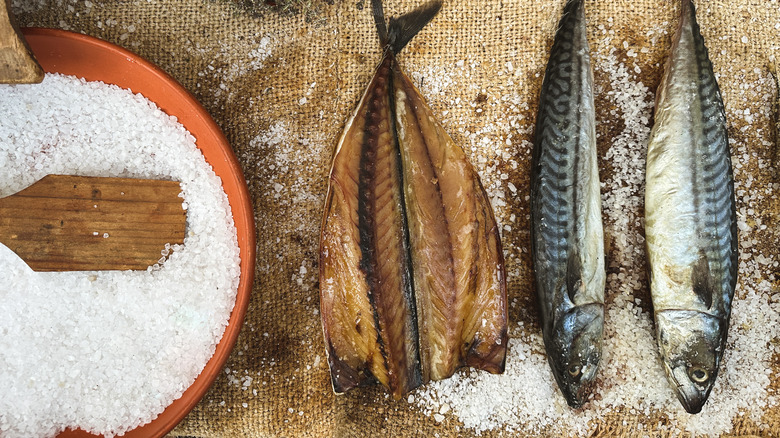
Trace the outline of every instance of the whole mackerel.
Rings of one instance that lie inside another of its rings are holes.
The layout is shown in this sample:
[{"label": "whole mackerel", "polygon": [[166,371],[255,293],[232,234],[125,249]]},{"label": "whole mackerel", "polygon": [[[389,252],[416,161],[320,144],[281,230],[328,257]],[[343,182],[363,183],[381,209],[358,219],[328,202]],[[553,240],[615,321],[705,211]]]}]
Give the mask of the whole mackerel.
[{"label": "whole mackerel", "polygon": [[680,21],[657,95],[655,123],[649,140],[646,169],[645,226],[651,290],[658,344],[669,382],[688,413],[699,413],[714,384],[725,345],[737,274],[737,244],[734,187],[723,103],[708,54],[695,17],[695,9],[691,0],[682,0]]},{"label": "whole mackerel", "polygon": [[536,284],[544,341],[549,364],[561,390],[570,406],[579,408],[589,395],[601,356],[604,309],[605,271],[593,95],[593,78],[586,33],[583,0],[569,0],[566,5],[554,40],[541,91],[534,142],[531,188],[531,238]]}]

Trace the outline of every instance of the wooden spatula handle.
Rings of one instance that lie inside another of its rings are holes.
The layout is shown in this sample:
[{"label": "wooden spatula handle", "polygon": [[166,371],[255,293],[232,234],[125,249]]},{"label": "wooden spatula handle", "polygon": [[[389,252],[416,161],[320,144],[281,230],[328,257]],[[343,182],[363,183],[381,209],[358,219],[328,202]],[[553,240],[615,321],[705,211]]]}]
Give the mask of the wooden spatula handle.
[{"label": "wooden spatula handle", "polygon": [[44,77],[44,73],[15,23],[11,10],[10,0],[0,0],[0,83],[14,84],[27,83],[40,83]]}]

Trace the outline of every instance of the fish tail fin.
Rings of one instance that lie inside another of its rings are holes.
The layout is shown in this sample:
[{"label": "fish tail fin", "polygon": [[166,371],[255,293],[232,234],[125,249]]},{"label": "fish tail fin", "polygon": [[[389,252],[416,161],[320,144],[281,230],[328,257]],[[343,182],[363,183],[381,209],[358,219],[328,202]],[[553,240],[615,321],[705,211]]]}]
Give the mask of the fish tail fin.
[{"label": "fish tail fin", "polygon": [[394,17],[389,19],[389,28],[385,23],[385,18],[381,0],[372,0],[372,9],[375,22],[381,43],[390,47],[394,54],[399,53],[416,34],[436,16],[442,6],[442,0],[433,0],[410,12],[396,18]]},{"label": "fish tail fin", "polygon": [[375,23],[377,29],[377,33],[379,37],[381,45],[384,46],[388,44],[388,31],[383,9],[382,0],[372,0],[372,12]]},{"label": "fish tail fin", "polygon": [[[697,43],[703,45],[698,24],[696,20],[696,13],[695,6],[692,0],[680,0],[680,13],[677,28],[672,39],[672,53],[679,44],[684,33],[689,32],[685,30],[690,28],[695,38],[697,34],[699,37]],[[666,71],[671,58],[668,58],[666,64],[667,64]]]}]

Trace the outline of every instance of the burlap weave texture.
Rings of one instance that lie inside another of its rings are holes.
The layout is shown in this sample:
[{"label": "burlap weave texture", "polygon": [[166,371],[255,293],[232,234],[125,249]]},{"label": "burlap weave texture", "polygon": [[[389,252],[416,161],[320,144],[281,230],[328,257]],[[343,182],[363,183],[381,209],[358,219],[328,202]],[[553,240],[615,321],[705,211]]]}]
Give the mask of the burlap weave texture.
[{"label": "burlap weave texture", "polygon": [[[278,436],[282,437],[469,436],[452,416],[439,424],[408,403],[386,399],[381,388],[365,388],[337,398],[331,391],[318,310],[317,257],[319,230],[332,152],[346,122],[375,69],[380,53],[368,0],[353,0],[315,3],[314,14],[279,14],[261,6],[250,10],[228,1],[181,0],[105,1],[36,0],[15,2],[14,10],[21,25],[61,28],[93,35],[130,49],[163,68],[198,98],[224,131],[242,165],[253,198],[258,228],[256,278],[246,322],[226,369],[202,401],[170,435],[201,437]],[[544,69],[563,0],[447,0],[440,15],[410,43],[399,59],[452,136],[467,151],[490,193],[502,192],[499,219],[512,227],[503,232],[509,284],[510,324],[537,325],[533,296],[528,229],[528,177],[533,121]],[[719,79],[728,115],[749,110],[752,123],[730,118],[731,143],[757,158],[749,162],[753,190],[780,187],[774,82],[766,81],[766,72],[780,65],[780,3],[776,0],[697,1],[701,26]],[[632,74],[652,91],[657,87],[677,19],[677,4],[669,0],[587,1],[590,45],[596,60],[597,119],[601,157],[622,128],[608,94],[614,91],[608,73],[597,64],[610,54],[640,68]],[[769,228],[753,244],[778,255],[780,200],[767,198],[754,211]],[[734,434],[780,437],[780,407],[765,411],[770,430],[760,430],[748,420],[736,420]],[[599,436],[631,436],[636,417],[617,414],[604,419],[595,434]],[[397,16],[423,1],[387,0],[385,13]],[[775,365],[772,388],[780,388],[780,365]],[[603,163],[602,180],[619,171]],[[768,266],[766,273],[780,277],[779,267]],[[746,90],[743,83],[762,83]],[[780,282],[771,286],[780,295]],[[508,180],[517,191],[505,189]]]}]

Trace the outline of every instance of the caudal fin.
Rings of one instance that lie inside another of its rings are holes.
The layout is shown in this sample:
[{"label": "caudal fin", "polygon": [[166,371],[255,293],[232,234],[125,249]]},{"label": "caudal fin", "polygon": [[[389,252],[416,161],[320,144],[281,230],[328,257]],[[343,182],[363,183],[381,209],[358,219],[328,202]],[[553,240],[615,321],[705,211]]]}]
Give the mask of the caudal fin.
[{"label": "caudal fin", "polygon": [[372,8],[375,22],[380,40],[383,46],[389,46],[395,54],[399,53],[416,34],[435,17],[441,8],[442,4],[441,0],[433,0],[414,10],[399,17],[390,18],[389,25],[386,25],[383,8],[381,0],[372,0]]}]

